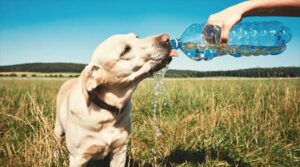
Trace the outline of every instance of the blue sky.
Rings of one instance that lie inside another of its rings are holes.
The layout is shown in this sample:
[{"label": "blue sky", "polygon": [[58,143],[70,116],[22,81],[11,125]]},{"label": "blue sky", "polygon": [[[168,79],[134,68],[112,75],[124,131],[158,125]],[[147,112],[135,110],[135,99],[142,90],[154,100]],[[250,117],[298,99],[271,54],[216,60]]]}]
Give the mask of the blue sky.
[{"label": "blue sky", "polygon": [[[114,34],[134,32],[141,37],[162,33],[166,33],[170,34],[172,38],[179,37],[189,24],[206,22],[208,16],[225,8],[243,1],[237,0],[232,0],[228,1],[220,0],[207,1],[197,0],[191,0],[187,1],[179,0],[169,0],[151,1],[135,0],[127,1],[115,0],[111,1],[107,0],[42,0],[0,0],[0,65],[5,65],[34,62],[63,62],[88,63],[91,55],[94,49],[101,41]],[[180,52],[180,57],[172,61],[170,65],[171,69],[184,69],[205,71],[208,70],[222,70],[258,67],[300,66],[300,18],[278,17],[253,17],[251,18],[246,18],[242,21],[261,21],[276,20],[282,22],[291,29],[293,36],[292,41],[287,45],[287,49],[283,54],[276,56],[267,56],[235,58],[230,56],[216,58],[211,61],[198,62],[191,60]]]}]

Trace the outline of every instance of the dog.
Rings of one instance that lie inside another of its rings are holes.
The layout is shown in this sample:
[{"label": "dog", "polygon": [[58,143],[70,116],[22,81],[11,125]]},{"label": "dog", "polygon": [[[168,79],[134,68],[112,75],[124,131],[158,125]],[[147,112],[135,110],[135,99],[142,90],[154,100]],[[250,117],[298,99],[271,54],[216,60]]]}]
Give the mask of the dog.
[{"label": "dog", "polygon": [[171,61],[173,56],[177,56],[176,52],[172,50],[169,41],[169,36],[166,34],[158,35],[140,39],[134,33],[126,34],[113,35],[98,45],[93,53],[89,63],[77,78],[66,81],[61,87],[57,96],[57,106],[54,134],[60,142],[65,135],[66,146],[69,152],[70,167],[86,166],[91,159],[99,159],[110,155],[110,167],[120,167],[125,166],[126,158],[126,152],[128,140],[131,129],[131,120],[130,115],[131,105],[130,100],[133,93],[138,84],[144,79],[162,68]]}]

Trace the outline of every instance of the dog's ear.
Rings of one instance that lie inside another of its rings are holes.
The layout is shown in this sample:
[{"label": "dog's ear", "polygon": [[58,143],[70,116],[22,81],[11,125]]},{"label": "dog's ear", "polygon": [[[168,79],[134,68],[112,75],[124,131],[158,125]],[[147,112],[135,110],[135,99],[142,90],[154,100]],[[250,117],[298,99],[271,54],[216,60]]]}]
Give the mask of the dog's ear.
[{"label": "dog's ear", "polygon": [[90,104],[90,95],[93,90],[99,86],[102,82],[102,77],[103,79],[101,72],[101,68],[97,66],[93,65],[87,65],[83,71],[82,70],[81,76],[81,80],[82,90],[87,106],[91,105]]}]

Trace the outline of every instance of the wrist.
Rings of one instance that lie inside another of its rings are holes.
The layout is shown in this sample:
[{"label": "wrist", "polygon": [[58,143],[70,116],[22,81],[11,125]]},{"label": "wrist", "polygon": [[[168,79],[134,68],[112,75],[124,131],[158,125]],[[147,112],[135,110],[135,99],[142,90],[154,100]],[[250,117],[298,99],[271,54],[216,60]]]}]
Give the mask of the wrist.
[{"label": "wrist", "polygon": [[242,17],[253,16],[257,15],[261,15],[262,13],[266,13],[267,9],[272,8],[270,7],[274,6],[275,2],[271,0],[251,0],[253,1],[248,0],[250,1],[246,1],[242,3],[241,4],[240,9],[242,9],[243,10]]}]

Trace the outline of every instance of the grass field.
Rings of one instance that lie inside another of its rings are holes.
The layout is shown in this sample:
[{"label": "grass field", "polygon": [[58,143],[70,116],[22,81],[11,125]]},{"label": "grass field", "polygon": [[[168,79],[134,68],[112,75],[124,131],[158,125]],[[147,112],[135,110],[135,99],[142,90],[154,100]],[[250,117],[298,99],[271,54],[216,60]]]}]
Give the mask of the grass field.
[{"label": "grass field", "polygon": [[[152,80],[143,81],[133,95],[132,131],[128,153],[128,165],[133,166],[285,166],[290,167],[299,166],[300,162],[300,79],[271,79],[257,80],[253,79],[233,80],[165,80],[166,92],[160,103],[157,115],[158,119],[156,123],[160,128],[162,135],[156,138],[154,134],[152,117]],[[0,81],[0,133],[1,137],[0,144],[0,166],[67,166],[68,162],[66,147],[59,145],[54,139],[52,130],[54,125],[55,103],[55,98],[58,90],[63,81],[59,80],[23,80],[5,79]],[[52,155],[58,147],[59,156]]]}]

